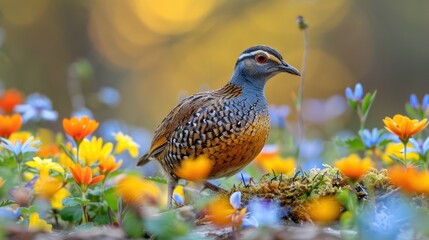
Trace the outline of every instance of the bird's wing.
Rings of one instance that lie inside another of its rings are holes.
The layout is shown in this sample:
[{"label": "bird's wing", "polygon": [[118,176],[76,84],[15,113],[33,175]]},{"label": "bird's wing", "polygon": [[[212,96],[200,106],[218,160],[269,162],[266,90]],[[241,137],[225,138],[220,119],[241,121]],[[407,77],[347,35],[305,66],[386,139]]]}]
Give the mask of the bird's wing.
[{"label": "bird's wing", "polygon": [[149,161],[149,159],[155,156],[164,150],[169,138],[171,137],[177,127],[187,122],[200,108],[211,105],[220,98],[230,98],[235,97],[241,94],[241,89],[232,84],[228,84],[220,89],[212,91],[201,92],[186,98],[179,103],[167,116],[160,124],[155,132],[150,149],[147,154],[140,158],[137,165],[143,165]]},{"label": "bird's wing", "polygon": [[156,155],[163,150],[169,138],[173,133],[176,128],[181,125],[188,121],[195,112],[202,107],[210,104],[210,102],[214,100],[213,91],[208,92],[204,92],[193,95],[181,101],[167,116],[160,124],[155,132],[153,140],[150,148],[147,154],[149,158]]}]

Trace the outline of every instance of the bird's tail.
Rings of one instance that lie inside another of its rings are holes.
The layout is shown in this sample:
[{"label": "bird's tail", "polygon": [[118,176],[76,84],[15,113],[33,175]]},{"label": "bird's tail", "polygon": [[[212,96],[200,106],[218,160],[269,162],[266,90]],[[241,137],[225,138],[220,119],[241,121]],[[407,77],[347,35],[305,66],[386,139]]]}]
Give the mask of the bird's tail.
[{"label": "bird's tail", "polygon": [[149,154],[145,153],[147,154],[145,154],[141,157],[140,158],[137,163],[137,166],[142,166],[146,164],[150,161],[150,157]]}]

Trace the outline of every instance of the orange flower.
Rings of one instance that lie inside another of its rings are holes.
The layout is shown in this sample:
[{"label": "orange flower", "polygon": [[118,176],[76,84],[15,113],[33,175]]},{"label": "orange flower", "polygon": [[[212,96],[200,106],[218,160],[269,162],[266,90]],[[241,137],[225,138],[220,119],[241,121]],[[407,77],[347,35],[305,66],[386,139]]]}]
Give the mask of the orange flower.
[{"label": "orange flower", "polygon": [[9,114],[12,113],[16,105],[17,105],[23,102],[24,97],[23,97],[22,93],[15,89],[7,89],[0,98],[0,107],[4,112]]},{"label": "orange flower", "polygon": [[186,180],[195,181],[199,181],[207,179],[208,175],[209,175],[213,165],[211,160],[205,156],[204,155],[200,155],[195,159],[186,159],[181,162],[181,167],[175,171],[175,174],[179,177]]},{"label": "orange flower", "polygon": [[232,224],[232,217],[235,211],[235,210],[231,205],[228,198],[224,197],[218,197],[208,204],[207,208],[207,212],[208,220],[219,226],[227,226]]},{"label": "orange flower", "polygon": [[86,116],[85,116],[80,119],[76,117],[72,117],[71,119],[63,119],[63,127],[66,133],[74,139],[78,144],[87,136],[91,134],[95,131],[99,124],[97,121],[93,120]]},{"label": "orange flower", "polygon": [[362,159],[356,154],[352,154],[349,156],[341,159],[337,161],[336,162],[335,164],[341,173],[350,178],[354,180],[355,180],[359,179],[362,175],[366,174],[373,166],[374,168],[374,164],[371,159],[367,157],[363,159]]},{"label": "orange flower", "polygon": [[414,167],[407,167],[395,166],[388,169],[388,176],[392,184],[396,186],[401,188],[405,193],[412,194],[416,193],[420,194],[424,193],[429,194],[429,173],[426,171],[420,172]]},{"label": "orange flower", "polygon": [[109,156],[106,158],[100,159],[99,162],[99,168],[101,173],[108,173],[116,171],[122,164],[122,160],[121,160],[116,163],[115,160],[114,156]]},{"label": "orange flower", "polygon": [[294,174],[295,170],[295,159],[291,157],[287,158],[282,158],[282,157],[278,155],[268,159],[267,159],[263,162],[262,166],[266,172],[273,172],[276,174],[281,174],[291,176]]},{"label": "orange flower", "polygon": [[340,215],[341,211],[340,204],[336,198],[334,197],[321,197],[321,198],[314,200],[310,201],[306,206],[307,211],[311,220],[316,223],[321,225],[325,225],[337,220]]},{"label": "orange flower", "polygon": [[0,137],[8,138],[11,134],[17,131],[21,128],[22,124],[22,119],[21,115],[17,114],[14,114],[10,116],[0,115]]},{"label": "orange flower", "polygon": [[260,166],[263,166],[264,162],[277,156],[280,155],[280,149],[275,145],[265,145],[260,153],[256,156],[255,161],[256,164]]},{"label": "orange flower", "polygon": [[393,118],[387,117],[383,120],[386,129],[390,132],[398,136],[403,143],[407,143],[409,138],[423,130],[428,124],[427,119],[423,119],[421,122],[416,119],[411,120],[411,119],[405,116],[397,114]]},{"label": "orange flower", "polygon": [[103,180],[105,176],[104,175],[100,175],[95,177],[93,177],[91,168],[87,166],[83,168],[78,164],[74,164],[69,166],[69,168],[76,183],[81,186],[82,191],[85,193],[89,185],[92,185],[98,183]]},{"label": "orange flower", "polygon": [[39,149],[39,150],[36,155],[43,158],[55,157],[59,155],[60,153],[60,149],[57,144],[53,143],[49,144],[41,145]]}]

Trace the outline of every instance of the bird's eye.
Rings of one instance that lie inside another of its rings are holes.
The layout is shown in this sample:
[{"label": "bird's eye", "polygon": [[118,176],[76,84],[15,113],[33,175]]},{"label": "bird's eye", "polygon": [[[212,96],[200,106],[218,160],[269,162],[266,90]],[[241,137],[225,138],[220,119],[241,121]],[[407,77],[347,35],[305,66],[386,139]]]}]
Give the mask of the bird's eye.
[{"label": "bird's eye", "polygon": [[267,63],[268,61],[268,56],[266,54],[260,53],[255,56],[255,60],[259,63],[264,64],[262,63]]}]

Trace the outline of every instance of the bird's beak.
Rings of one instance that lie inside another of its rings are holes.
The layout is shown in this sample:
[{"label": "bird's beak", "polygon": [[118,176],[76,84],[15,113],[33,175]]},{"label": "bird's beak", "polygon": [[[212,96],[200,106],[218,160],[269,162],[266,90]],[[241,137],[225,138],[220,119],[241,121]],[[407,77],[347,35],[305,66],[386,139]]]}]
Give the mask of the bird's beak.
[{"label": "bird's beak", "polygon": [[301,76],[301,73],[294,67],[290,65],[286,62],[283,59],[282,61],[282,65],[279,66],[279,69],[282,71],[287,72],[294,75]]}]

